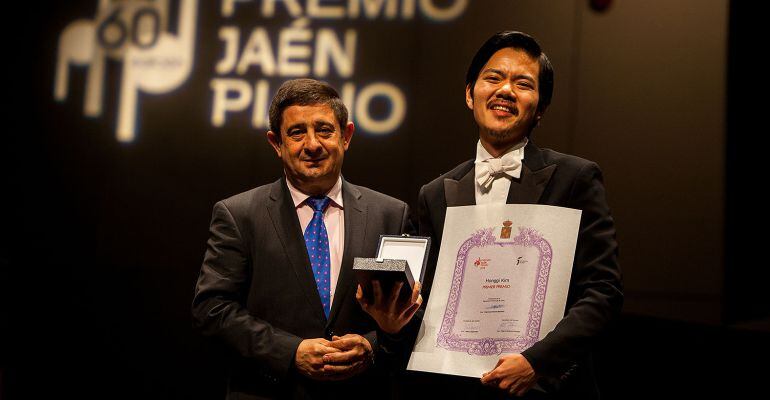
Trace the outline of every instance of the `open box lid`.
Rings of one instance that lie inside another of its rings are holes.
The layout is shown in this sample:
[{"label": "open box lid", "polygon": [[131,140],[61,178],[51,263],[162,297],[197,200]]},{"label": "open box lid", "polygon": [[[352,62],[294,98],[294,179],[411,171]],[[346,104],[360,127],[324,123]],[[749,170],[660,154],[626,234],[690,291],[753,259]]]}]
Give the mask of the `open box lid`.
[{"label": "open box lid", "polygon": [[382,262],[386,259],[397,260],[406,260],[412,276],[422,283],[427,263],[430,246],[430,237],[401,235],[381,235],[377,255],[376,262]]}]

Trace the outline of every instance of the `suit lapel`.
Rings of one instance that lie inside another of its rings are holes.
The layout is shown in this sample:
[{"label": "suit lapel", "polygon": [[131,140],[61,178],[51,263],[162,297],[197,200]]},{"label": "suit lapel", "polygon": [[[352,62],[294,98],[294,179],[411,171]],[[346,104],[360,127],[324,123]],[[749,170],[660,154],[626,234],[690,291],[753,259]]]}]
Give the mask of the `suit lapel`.
[{"label": "suit lapel", "polygon": [[463,206],[470,205],[475,205],[474,165],[473,160],[469,160],[466,165],[459,169],[458,174],[451,178],[444,178],[444,188],[447,207]]},{"label": "suit lapel", "polygon": [[267,206],[270,217],[280,242],[301,286],[305,296],[311,307],[317,310],[316,314],[323,322],[325,318],[323,308],[310,263],[296,210],[284,178],[272,184],[270,195],[270,201]]},{"label": "suit lapel", "polygon": [[556,164],[546,166],[540,150],[530,141],[525,148],[525,155],[520,179],[512,179],[506,203],[509,204],[538,204],[543,192],[556,168]]},{"label": "suit lapel", "polygon": [[556,168],[555,164],[536,171],[531,171],[525,162],[522,170],[521,179],[512,179],[506,203],[509,204],[537,204],[552,175]]},{"label": "suit lapel", "polygon": [[367,218],[367,210],[366,203],[361,200],[361,193],[356,187],[343,179],[343,183],[342,190],[343,194],[345,243],[341,265],[327,327],[333,324],[340,311],[351,289],[353,277],[352,265],[354,256],[362,254]]}]

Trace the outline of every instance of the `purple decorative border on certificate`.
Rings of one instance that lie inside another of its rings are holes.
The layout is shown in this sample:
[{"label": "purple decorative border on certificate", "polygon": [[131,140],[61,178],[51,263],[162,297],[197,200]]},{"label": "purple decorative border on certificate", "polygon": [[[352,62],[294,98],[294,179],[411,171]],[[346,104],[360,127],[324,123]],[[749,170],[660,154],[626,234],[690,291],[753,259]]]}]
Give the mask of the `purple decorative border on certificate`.
[{"label": "purple decorative border on certificate", "polygon": [[[544,304],[552,258],[552,249],[550,243],[543,238],[540,233],[531,228],[519,227],[519,233],[512,241],[497,242],[492,232],[493,228],[479,230],[463,243],[458,252],[448,300],[437,341],[437,345],[448,350],[466,352],[473,355],[498,355],[504,353],[520,352],[530,347],[538,340],[543,313]],[[512,339],[498,338],[462,339],[456,334],[452,333],[460,301],[465,269],[468,265],[468,255],[471,249],[478,247],[497,246],[513,246],[536,247],[540,255],[537,269],[535,289],[532,294],[525,334],[521,337]]]}]

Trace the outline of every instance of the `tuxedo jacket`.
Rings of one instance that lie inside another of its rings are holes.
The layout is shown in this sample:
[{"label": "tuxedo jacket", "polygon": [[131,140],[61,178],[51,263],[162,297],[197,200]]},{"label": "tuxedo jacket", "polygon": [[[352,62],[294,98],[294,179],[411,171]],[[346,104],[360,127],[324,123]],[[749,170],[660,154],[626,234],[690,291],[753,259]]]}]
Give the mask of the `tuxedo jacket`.
[{"label": "tuxedo jacket", "polygon": [[[317,289],[296,210],[284,178],[277,181],[228,198],[215,204],[210,227],[210,235],[195,292],[192,310],[195,324],[204,334],[218,338],[232,351],[229,368],[228,399],[286,398],[351,398],[365,392],[386,395],[384,390],[376,391],[377,385],[385,386],[378,364],[380,345],[376,331],[376,322],[363,311],[355,299],[356,283],[352,268],[353,257],[375,257],[380,234],[400,234],[408,229],[408,208],[405,203],[375,191],[343,181],[342,188],[344,215],[344,250],[333,302],[327,320]],[[365,373],[346,381],[329,383],[313,381],[298,374],[294,365],[296,350],[303,339],[349,334],[361,334],[371,343],[375,352],[375,363]]]},{"label": "tuxedo jacket", "polygon": [[[512,179],[507,199],[507,204],[542,204],[578,209],[582,211],[576,250],[564,317],[552,332],[522,353],[542,379],[538,382],[540,387],[553,394],[572,393],[570,397],[589,398],[598,397],[590,359],[591,348],[611,320],[620,312],[623,297],[620,271],[617,260],[617,247],[614,223],[606,200],[601,171],[595,163],[576,157],[537,147],[530,141],[525,148],[521,177]],[[420,234],[432,237],[436,245],[431,255],[430,269],[426,271],[423,295],[427,300],[434,276],[436,262],[443,231],[447,207],[475,205],[474,160],[469,160],[422,187],[419,194],[418,214]]]}]

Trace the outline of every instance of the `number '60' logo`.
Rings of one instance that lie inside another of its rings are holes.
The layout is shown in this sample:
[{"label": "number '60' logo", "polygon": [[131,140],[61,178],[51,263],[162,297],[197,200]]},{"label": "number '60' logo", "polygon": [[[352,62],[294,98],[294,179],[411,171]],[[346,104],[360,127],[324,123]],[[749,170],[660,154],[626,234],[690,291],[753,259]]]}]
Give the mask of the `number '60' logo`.
[{"label": "number '60' logo", "polygon": [[[99,24],[97,30],[97,39],[100,46],[109,50],[115,50],[120,49],[129,38],[132,44],[140,48],[149,48],[155,45],[159,37],[161,25],[161,17],[157,9],[148,7],[136,9],[132,16],[124,15],[131,12],[124,13],[125,7],[117,6]],[[131,24],[127,24],[121,16],[129,17]]]}]

